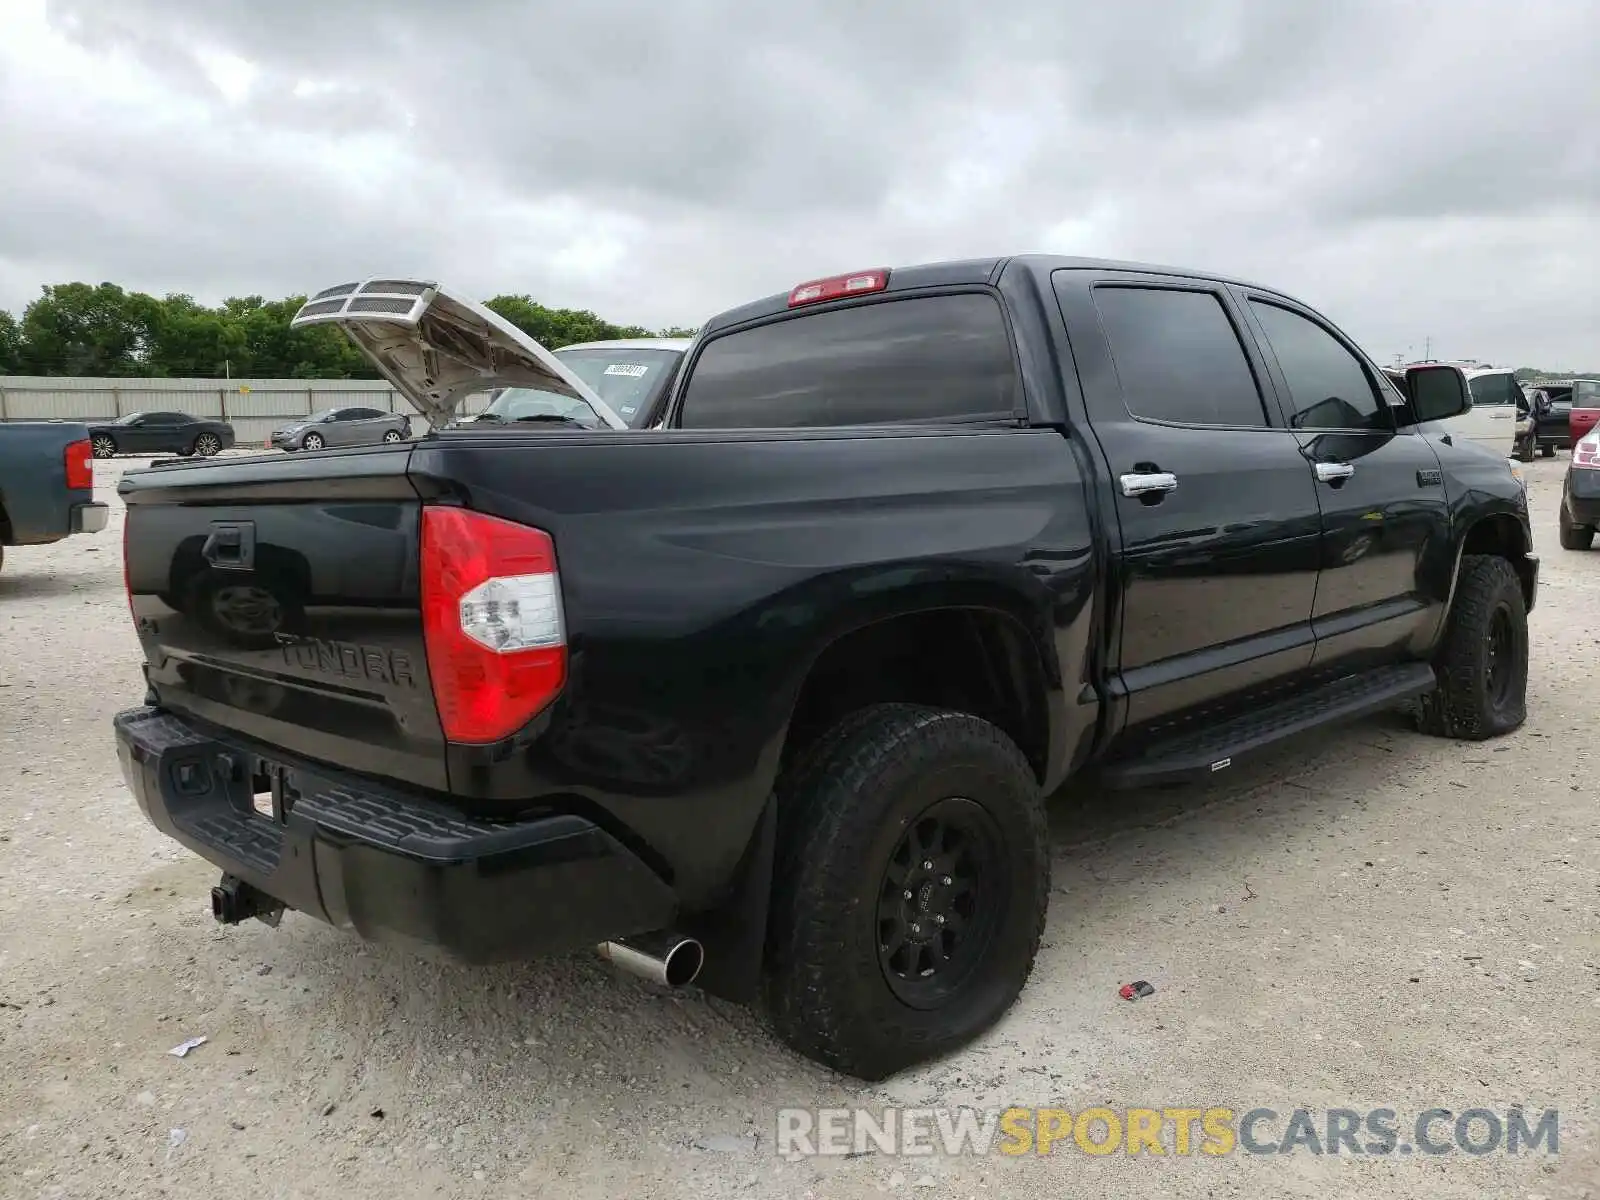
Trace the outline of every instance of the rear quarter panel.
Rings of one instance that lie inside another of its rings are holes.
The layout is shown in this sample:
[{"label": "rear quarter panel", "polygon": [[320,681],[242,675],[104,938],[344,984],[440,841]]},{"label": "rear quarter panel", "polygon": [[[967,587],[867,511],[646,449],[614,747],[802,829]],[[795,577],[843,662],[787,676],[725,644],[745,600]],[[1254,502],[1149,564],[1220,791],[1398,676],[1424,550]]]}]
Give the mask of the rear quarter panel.
[{"label": "rear quarter panel", "polygon": [[1093,558],[1082,481],[1062,434],[1051,429],[969,428],[959,431],[636,432],[624,435],[451,433],[417,444],[411,471],[421,490],[451,490],[469,507],[547,530],[555,541],[571,649],[569,684],[539,735],[499,762],[453,747],[450,778],[503,805],[564,791],[612,814],[660,855],[690,905],[733,869],[775,780],[788,720],[808,669],[829,644],[850,631],[904,613],[951,606],[989,608],[1015,617],[1037,646],[1055,696],[1082,688]]},{"label": "rear quarter panel", "polygon": [[65,538],[71,531],[72,506],[93,500],[93,489],[68,489],[66,481],[65,446],[88,437],[86,425],[49,422],[0,422],[0,543],[12,545],[45,544]]}]

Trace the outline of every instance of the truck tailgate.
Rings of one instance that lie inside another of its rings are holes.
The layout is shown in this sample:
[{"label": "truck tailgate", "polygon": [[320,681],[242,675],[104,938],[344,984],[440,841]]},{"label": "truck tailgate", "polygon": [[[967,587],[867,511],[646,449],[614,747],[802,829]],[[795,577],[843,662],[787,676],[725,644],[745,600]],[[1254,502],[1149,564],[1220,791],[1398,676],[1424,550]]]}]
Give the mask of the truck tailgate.
[{"label": "truck tailgate", "polygon": [[407,476],[410,447],[369,447],[296,459],[277,457],[169,466],[127,475],[119,489],[129,507],[124,542],[130,604],[156,701],[163,707],[305,757],[442,791],[446,786],[445,746],[430,684],[423,638],[418,564],[421,497]]}]

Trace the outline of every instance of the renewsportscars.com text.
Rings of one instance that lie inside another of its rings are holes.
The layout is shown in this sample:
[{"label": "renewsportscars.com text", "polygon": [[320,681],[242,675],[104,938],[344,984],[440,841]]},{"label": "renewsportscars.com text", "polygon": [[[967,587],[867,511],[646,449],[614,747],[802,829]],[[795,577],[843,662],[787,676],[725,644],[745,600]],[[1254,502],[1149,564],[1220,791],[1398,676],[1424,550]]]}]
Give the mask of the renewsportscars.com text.
[{"label": "renewsportscars.com text", "polygon": [[1018,1156],[1078,1153],[1094,1156],[1153,1154],[1167,1156],[1281,1155],[1294,1154],[1369,1156],[1559,1153],[1559,1111],[1544,1108],[1535,1119],[1518,1105],[1503,1112],[1477,1107],[1460,1110],[1438,1107],[1408,1115],[1391,1108],[1278,1109],[1259,1107],[1243,1110],[1216,1105],[1080,1109],[1011,1107],[1000,1111],[967,1108],[785,1109],[777,1113],[775,1149],[784,1158],[878,1154],[902,1156]]}]

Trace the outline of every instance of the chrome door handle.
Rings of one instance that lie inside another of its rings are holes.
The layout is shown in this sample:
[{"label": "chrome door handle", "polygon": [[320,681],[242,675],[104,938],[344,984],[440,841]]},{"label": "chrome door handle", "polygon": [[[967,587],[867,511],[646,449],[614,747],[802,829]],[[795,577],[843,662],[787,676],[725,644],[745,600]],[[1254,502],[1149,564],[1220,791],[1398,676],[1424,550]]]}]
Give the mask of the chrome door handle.
[{"label": "chrome door handle", "polygon": [[1347,463],[1327,462],[1316,462],[1315,467],[1316,475],[1319,481],[1329,483],[1341,482],[1353,476],[1355,470],[1353,466]]},{"label": "chrome door handle", "polygon": [[1175,490],[1178,485],[1177,477],[1170,473],[1134,473],[1120,475],[1120,485],[1123,494],[1128,497],[1137,497],[1153,493],[1166,493]]}]

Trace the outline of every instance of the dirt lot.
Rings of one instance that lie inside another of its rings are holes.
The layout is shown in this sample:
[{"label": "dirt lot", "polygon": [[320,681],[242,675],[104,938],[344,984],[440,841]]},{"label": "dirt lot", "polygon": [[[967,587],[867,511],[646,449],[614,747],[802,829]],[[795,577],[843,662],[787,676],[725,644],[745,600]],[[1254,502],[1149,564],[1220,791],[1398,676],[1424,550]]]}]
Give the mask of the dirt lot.
[{"label": "dirt lot", "polygon": [[[431,964],[290,914],[280,929],[216,927],[206,901],[214,870],[149,829],[122,785],[111,746],[109,718],[143,694],[120,575],[120,512],[103,535],[11,554],[0,578],[0,1196],[31,1197],[780,1195],[796,1197],[1029,1195],[1600,1197],[1600,842],[1596,803],[1600,557],[1559,550],[1553,522],[1563,460],[1529,467],[1545,579],[1536,613],[1527,728],[1499,743],[1464,745],[1420,738],[1394,718],[1372,720],[1251,763],[1212,787],[1054,802],[1056,895],[1037,971],[1012,1016],[971,1051],[877,1087],[864,1088],[791,1057],[743,1010],[636,982],[587,956],[489,972]],[[1398,1156],[1089,1157],[1065,1145],[1046,1158],[853,1158],[783,1162],[773,1152],[774,1111],[783,1106],[890,1105],[1210,1106],[1395,1108],[1404,1122],[1425,1108],[1560,1109],[1560,1155]],[[1151,980],[1157,994],[1135,1005],[1116,998],[1121,982]],[[97,464],[105,495],[128,463]],[[210,1041],[181,1060],[167,1050],[195,1035]]]}]

